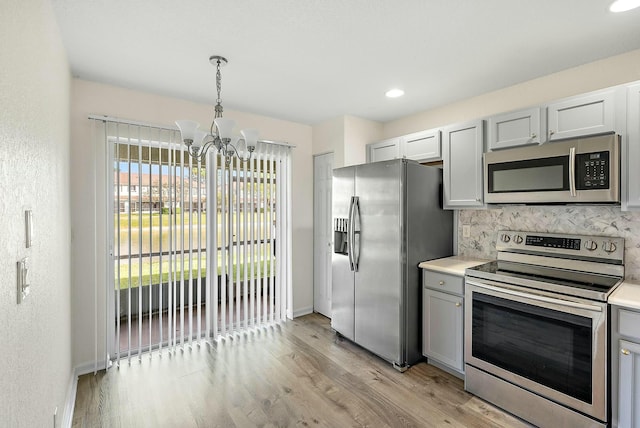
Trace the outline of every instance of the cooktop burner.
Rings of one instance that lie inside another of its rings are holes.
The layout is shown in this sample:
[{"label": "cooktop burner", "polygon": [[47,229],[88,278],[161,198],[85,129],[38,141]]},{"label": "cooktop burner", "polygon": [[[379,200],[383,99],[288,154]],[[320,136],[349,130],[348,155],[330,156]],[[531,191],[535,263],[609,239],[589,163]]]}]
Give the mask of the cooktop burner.
[{"label": "cooktop burner", "polygon": [[467,269],[465,274],[471,278],[477,278],[490,280],[507,285],[519,286],[572,296],[582,297],[593,300],[606,301],[609,295],[622,280],[624,276],[624,242],[623,238],[507,231],[500,231],[498,235],[498,260]]},{"label": "cooktop burner", "polygon": [[621,277],[594,274],[590,273],[539,266],[513,262],[496,260],[488,263],[467,269],[467,272],[474,271],[484,273],[483,277],[490,279],[498,279],[502,282],[506,281],[510,278],[521,279],[546,283],[552,283],[560,286],[584,289],[599,292],[607,292],[617,285],[621,281]]}]

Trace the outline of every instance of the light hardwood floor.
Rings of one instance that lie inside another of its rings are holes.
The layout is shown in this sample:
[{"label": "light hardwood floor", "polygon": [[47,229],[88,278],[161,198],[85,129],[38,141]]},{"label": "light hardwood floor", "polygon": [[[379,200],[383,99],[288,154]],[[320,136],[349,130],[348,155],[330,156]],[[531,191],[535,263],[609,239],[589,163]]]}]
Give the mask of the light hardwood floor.
[{"label": "light hardwood floor", "polygon": [[142,355],[142,359],[122,360],[119,368],[80,377],[77,388],[73,427],[331,427],[529,427],[525,423],[464,391],[462,381],[424,362],[417,364],[404,373],[397,372],[391,365],[350,342],[336,337],[327,318],[317,314],[311,314],[280,325],[239,335],[232,338],[171,353],[167,352]]}]

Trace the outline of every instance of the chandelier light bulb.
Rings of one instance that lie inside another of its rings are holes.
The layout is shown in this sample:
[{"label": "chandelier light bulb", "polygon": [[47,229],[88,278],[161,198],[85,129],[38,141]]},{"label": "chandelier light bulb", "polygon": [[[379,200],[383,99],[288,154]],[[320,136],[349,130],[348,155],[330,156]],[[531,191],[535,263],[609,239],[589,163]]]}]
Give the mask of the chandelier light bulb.
[{"label": "chandelier light bulb", "polygon": [[188,144],[193,143],[196,138],[195,136],[199,123],[191,120],[179,120],[175,122],[180,131],[181,135],[182,141]]}]

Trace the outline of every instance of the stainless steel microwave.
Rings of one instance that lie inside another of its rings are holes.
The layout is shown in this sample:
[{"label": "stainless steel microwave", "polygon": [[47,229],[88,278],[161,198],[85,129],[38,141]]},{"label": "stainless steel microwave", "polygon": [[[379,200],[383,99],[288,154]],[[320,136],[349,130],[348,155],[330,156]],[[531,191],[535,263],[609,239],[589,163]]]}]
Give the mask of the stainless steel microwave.
[{"label": "stainless steel microwave", "polygon": [[599,203],[620,204],[620,135],[608,134],[545,144],[484,153],[484,198],[486,203],[504,204],[508,203],[529,204],[542,204]]}]

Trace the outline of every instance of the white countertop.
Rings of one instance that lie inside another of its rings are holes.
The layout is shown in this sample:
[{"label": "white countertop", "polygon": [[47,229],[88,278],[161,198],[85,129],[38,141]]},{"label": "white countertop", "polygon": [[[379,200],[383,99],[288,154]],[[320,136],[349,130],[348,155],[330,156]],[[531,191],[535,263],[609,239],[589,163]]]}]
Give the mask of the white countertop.
[{"label": "white countertop", "polygon": [[459,276],[464,276],[466,268],[476,266],[490,261],[488,260],[463,256],[452,256],[449,257],[421,262],[418,266],[421,268]]},{"label": "white countertop", "polygon": [[614,305],[640,310],[640,283],[632,281],[623,281],[611,295],[608,300],[608,303]]}]

